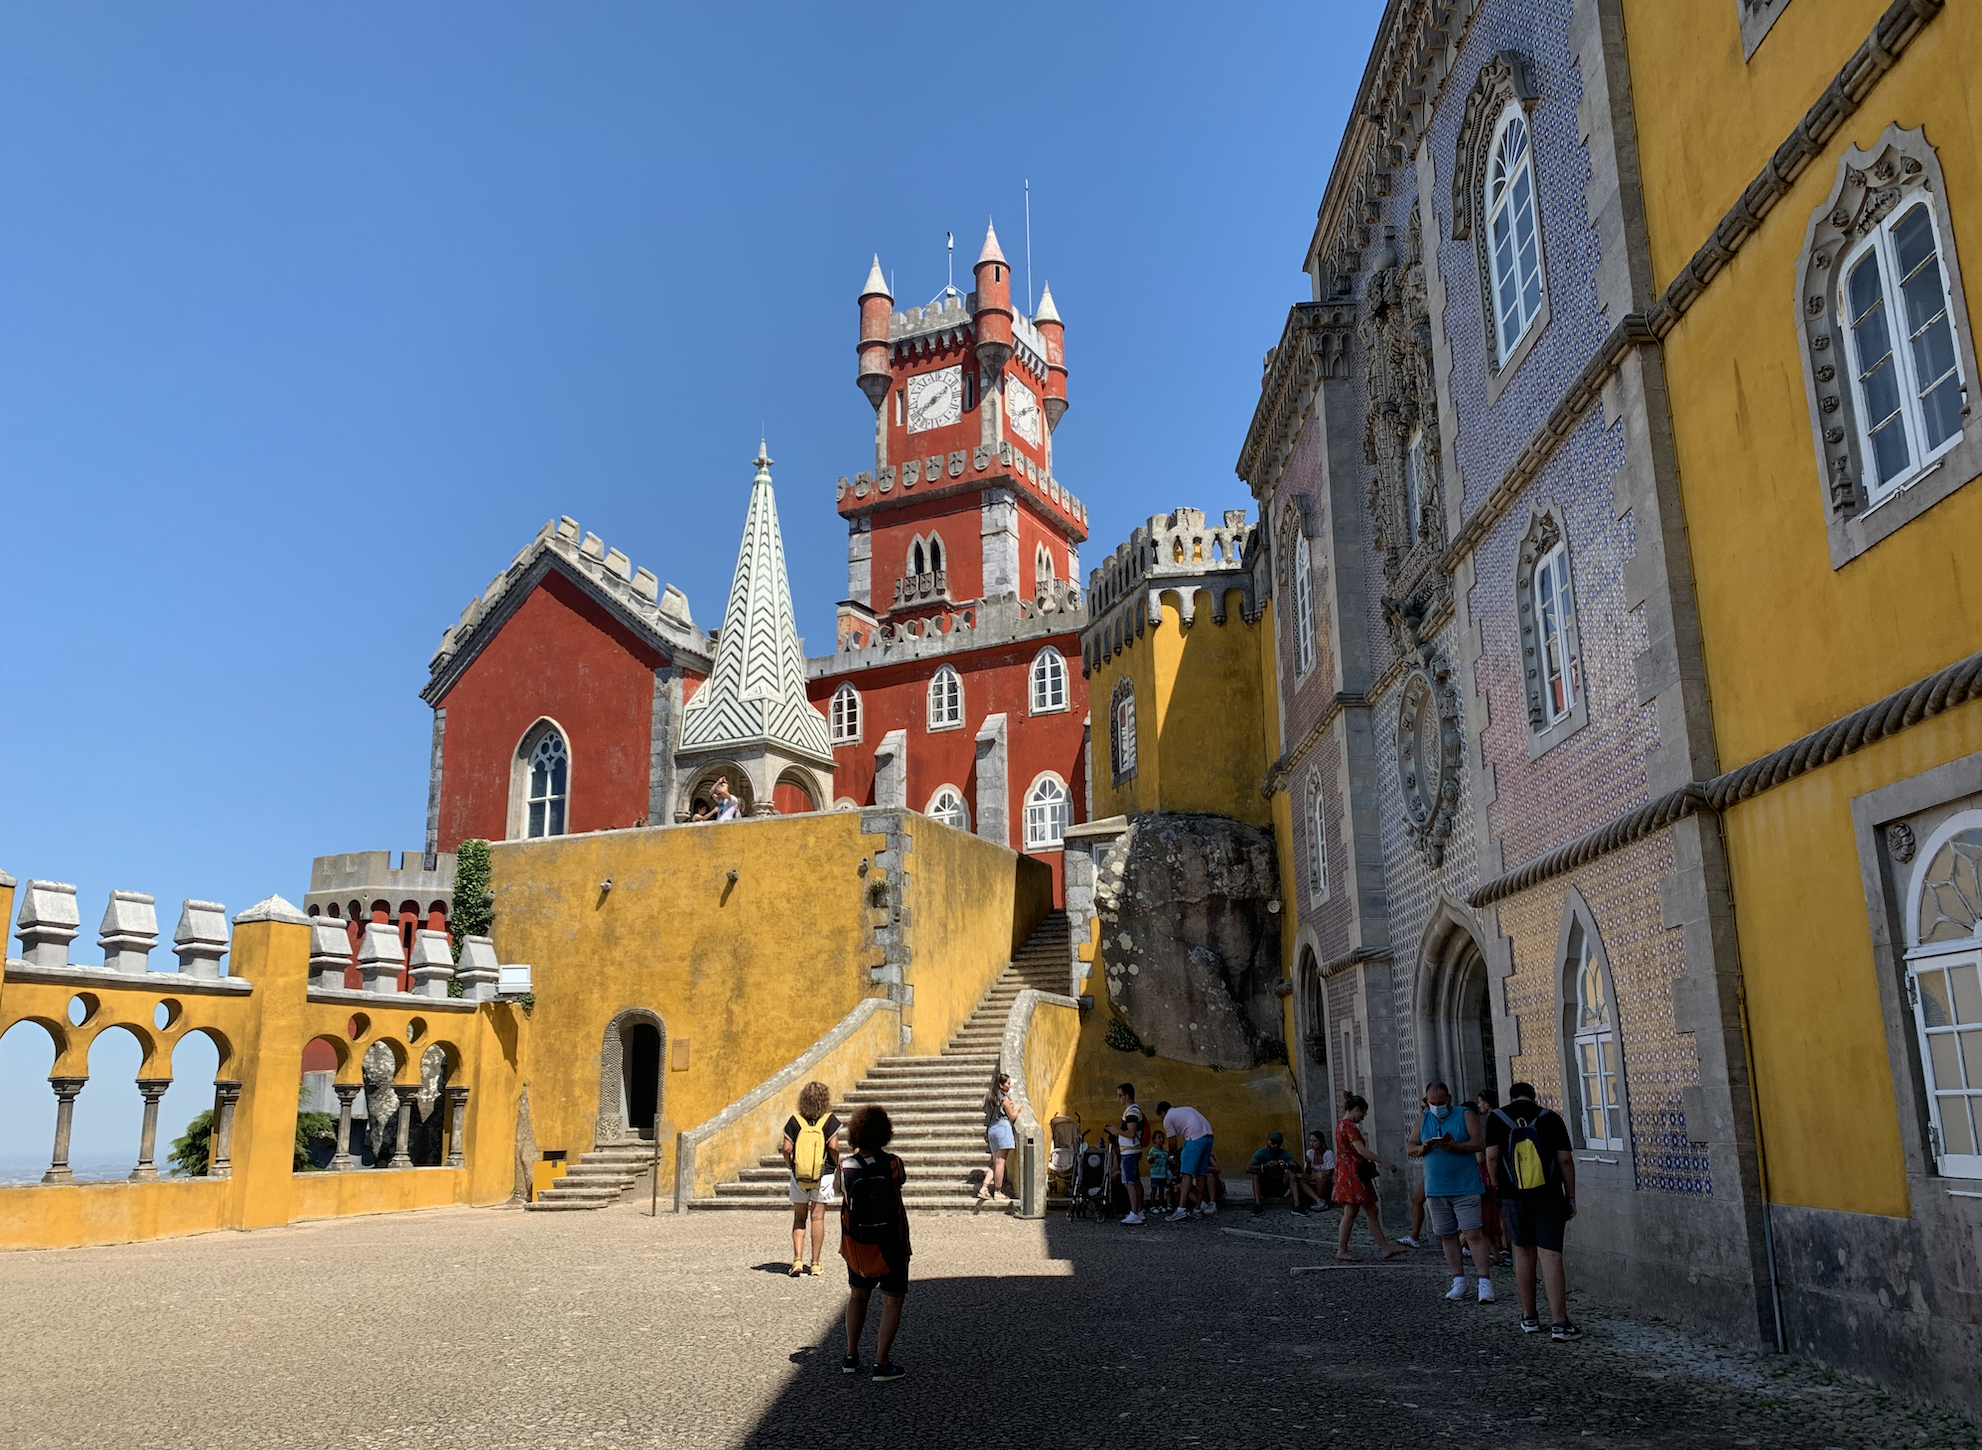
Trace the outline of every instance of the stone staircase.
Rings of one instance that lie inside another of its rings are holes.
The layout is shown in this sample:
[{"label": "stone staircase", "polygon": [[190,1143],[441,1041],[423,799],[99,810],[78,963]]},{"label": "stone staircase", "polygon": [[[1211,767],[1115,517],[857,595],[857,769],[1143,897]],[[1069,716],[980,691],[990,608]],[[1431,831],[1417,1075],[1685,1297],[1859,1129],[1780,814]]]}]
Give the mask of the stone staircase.
[{"label": "stone staircase", "polygon": [[[884,1057],[834,1108],[843,1121],[864,1103],[885,1106],[896,1131],[888,1150],[902,1158],[907,1176],[903,1197],[909,1210],[971,1210],[1015,1212],[1017,1205],[977,1204],[975,1196],[988,1160],[984,1134],[983,1100],[996,1067],[1009,1013],[1019,993],[1028,988],[1060,994],[1067,992],[1070,955],[1068,922],[1064,912],[1054,912],[1041,923],[939,1055]],[[769,1152],[734,1181],[717,1184],[714,1197],[694,1199],[690,1206],[700,1209],[788,1210],[788,1169],[776,1152]],[[1016,1201],[1020,1166],[1016,1149],[1007,1163],[1007,1187]]]},{"label": "stone staircase", "polygon": [[631,1139],[601,1145],[581,1155],[555,1183],[525,1207],[530,1211],[566,1211],[598,1209],[618,1201],[636,1183],[648,1179],[655,1149],[651,1139]]}]

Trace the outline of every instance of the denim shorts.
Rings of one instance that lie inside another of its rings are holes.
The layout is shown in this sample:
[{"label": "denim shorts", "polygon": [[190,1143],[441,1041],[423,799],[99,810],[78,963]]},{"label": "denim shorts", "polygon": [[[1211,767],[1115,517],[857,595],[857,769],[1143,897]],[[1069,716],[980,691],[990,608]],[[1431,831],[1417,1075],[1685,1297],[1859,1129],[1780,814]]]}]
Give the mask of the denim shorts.
[{"label": "denim shorts", "polygon": [[1197,1176],[1206,1174],[1212,1151],[1213,1139],[1212,1134],[1199,1138],[1187,1140],[1183,1146],[1179,1161],[1179,1172],[1184,1175]]},{"label": "denim shorts", "polygon": [[988,1147],[993,1150],[1009,1150],[1015,1147],[1015,1140],[1011,1121],[1002,1117],[987,1127],[986,1136]]},{"label": "denim shorts", "polygon": [[1121,1180],[1125,1183],[1140,1182],[1141,1174],[1141,1150],[1134,1151],[1122,1151],[1119,1156]]}]

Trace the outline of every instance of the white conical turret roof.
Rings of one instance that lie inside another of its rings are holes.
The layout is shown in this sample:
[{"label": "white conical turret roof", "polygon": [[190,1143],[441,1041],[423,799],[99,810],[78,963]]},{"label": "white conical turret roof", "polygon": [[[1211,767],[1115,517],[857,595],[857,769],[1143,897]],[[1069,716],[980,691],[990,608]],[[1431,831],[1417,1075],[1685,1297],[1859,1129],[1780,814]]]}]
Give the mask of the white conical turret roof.
[{"label": "white conical turret roof", "polygon": [[767,451],[761,442],[741,545],[710,676],[684,708],[680,748],[697,752],[731,746],[777,744],[831,766],[832,754],[825,718],[807,699],[805,664],[796,630]]},{"label": "white conical turret roof", "polygon": [[892,293],[886,282],[878,260],[878,254],[875,254],[869,276],[861,294],[863,298],[867,296],[884,296],[892,299]]},{"label": "white conical turret roof", "polygon": [[1061,318],[1054,303],[1050,289],[1050,283],[1043,283],[1041,294],[1033,322],[1060,322]]}]

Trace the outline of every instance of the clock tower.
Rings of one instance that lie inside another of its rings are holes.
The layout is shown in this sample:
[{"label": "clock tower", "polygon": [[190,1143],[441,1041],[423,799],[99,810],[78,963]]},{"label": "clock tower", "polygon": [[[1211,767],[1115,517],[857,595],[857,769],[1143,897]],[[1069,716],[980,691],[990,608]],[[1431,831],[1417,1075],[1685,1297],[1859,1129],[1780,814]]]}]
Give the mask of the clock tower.
[{"label": "clock tower", "polygon": [[834,723],[836,778],[851,791],[842,804],[905,805],[1020,849],[1049,853],[1058,879],[1059,839],[1065,824],[1085,818],[1084,697],[1076,634],[1085,617],[1077,549],[1087,536],[1085,507],[1054,476],[1053,435],[1067,408],[1063,324],[1047,286],[1032,317],[1013,306],[1011,270],[990,227],[967,295],[950,286],[926,305],[898,311],[877,256],[859,298],[858,384],[875,414],[874,466],[838,480],[837,506],[849,529],[849,583],[839,614],[835,656],[810,662],[814,699]]}]

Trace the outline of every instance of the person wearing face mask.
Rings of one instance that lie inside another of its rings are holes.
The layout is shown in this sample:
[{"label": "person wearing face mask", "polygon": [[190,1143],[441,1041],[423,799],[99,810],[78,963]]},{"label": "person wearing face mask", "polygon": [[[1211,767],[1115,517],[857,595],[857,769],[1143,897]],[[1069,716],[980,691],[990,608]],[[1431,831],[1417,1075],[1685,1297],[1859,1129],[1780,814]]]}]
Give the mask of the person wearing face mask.
[{"label": "person wearing face mask", "polygon": [[1445,1299],[1456,1302],[1467,1297],[1462,1244],[1471,1251],[1478,1274],[1477,1301],[1486,1304],[1494,1301],[1488,1246],[1482,1228],[1480,1184],[1476,1155],[1486,1146],[1479,1116],[1471,1106],[1454,1104],[1447,1084],[1436,1080],[1426,1084],[1424,1109],[1407,1145],[1407,1154],[1424,1160],[1425,1201],[1433,1230],[1438,1235],[1453,1280]]}]

